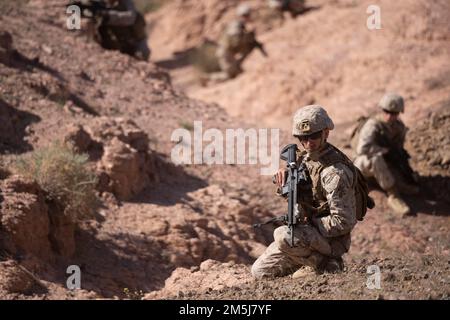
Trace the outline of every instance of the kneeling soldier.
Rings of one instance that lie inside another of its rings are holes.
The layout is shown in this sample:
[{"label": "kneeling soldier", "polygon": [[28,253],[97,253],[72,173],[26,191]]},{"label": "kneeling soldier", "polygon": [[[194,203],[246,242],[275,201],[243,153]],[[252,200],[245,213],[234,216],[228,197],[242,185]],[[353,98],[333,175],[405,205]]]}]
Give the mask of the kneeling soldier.
[{"label": "kneeling soldier", "polygon": [[[292,247],[290,229],[286,226],[278,227],[274,232],[274,241],[255,262],[252,267],[252,273],[255,278],[284,276],[294,273],[294,279],[311,273],[330,272],[338,272],[343,270],[343,264],[342,255],[350,249],[351,233],[358,219],[363,219],[357,216],[356,186],[360,177],[364,179],[347,155],[326,141],[334,125],[324,108],[317,105],[312,105],[301,108],[295,113],[293,121],[293,136],[298,139],[305,151],[297,153],[297,162],[305,164],[311,181],[310,193],[298,197],[297,206],[301,206],[301,210],[307,213],[305,220],[297,224],[294,229],[294,239]],[[279,169],[274,178],[279,187],[285,184],[286,176],[286,169]]]}]

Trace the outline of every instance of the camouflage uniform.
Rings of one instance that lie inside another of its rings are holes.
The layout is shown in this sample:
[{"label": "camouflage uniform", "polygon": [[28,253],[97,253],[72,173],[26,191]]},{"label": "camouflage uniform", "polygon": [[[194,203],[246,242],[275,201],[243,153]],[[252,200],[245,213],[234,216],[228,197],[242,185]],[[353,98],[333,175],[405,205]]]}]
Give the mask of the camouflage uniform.
[{"label": "camouflage uniform", "polygon": [[407,129],[400,119],[393,123],[387,123],[378,117],[374,117],[369,119],[363,126],[359,134],[359,138],[356,147],[356,152],[357,156],[354,161],[354,163],[366,177],[374,177],[382,188],[385,190],[391,189],[395,183],[395,178],[394,174],[385,161],[383,155],[385,148],[381,147],[379,141],[380,137],[388,140],[400,148],[403,148]]},{"label": "camouflage uniform", "polygon": [[[386,162],[384,155],[389,150],[385,145],[388,140],[390,147],[403,150],[407,129],[403,122],[399,119],[392,122],[387,122],[379,115],[367,120],[360,129],[358,134],[353,139],[352,146],[356,153],[354,164],[360,169],[364,176],[368,178],[372,177],[376,179],[381,188],[388,193],[388,204],[394,211],[400,214],[405,215],[410,213],[410,209],[400,196],[399,187],[405,188],[410,187],[401,180],[403,180],[395,169]],[[386,94],[381,100],[379,104],[380,108],[386,111],[399,113],[404,111],[404,105],[403,98],[395,94]]]},{"label": "camouflage uniform", "polygon": [[[243,71],[242,70],[241,66],[246,57],[253,51],[255,40],[255,32],[246,30],[246,25],[244,21],[240,19],[232,21],[228,24],[222,37],[220,38],[216,52],[216,56],[218,60],[221,71],[213,74],[210,76],[210,80],[221,81],[234,78]],[[240,11],[244,14],[249,14],[249,11],[244,9]]]},{"label": "camouflage uniform", "polygon": [[[290,236],[288,226],[278,227],[274,232],[274,241],[256,261],[252,267],[252,275],[257,278],[288,275],[303,266],[310,266],[319,272],[332,259],[342,262],[342,255],[349,250],[351,239],[350,233],[356,224],[355,201],[355,176],[352,163],[343,153],[326,141],[320,150],[311,154],[304,152],[298,154],[298,161],[302,161],[306,164],[312,183],[312,194],[308,197],[299,199],[299,204],[311,216],[310,223],[303,225],[297,225],[294,230],[294,247],[290,247],[289,242]],[[309,106],[299,110],[296,114],[303,113],[301,117],[306,118],[317,115],[317,111],[320,106]],[[329,122],[319,130],[309,130],[313,132],[321,131],[325,128],[332,129],[334,125],[322,107]],[[302,125],[306,123],[294,118],[294,135],[299,135],[299,129],[298,124]],[[303,129],[309,129],[307,124]]]},{"label": "camouflage uniform", "polygon": [[132,0],[115,0],[107,2],[112,7],[95,20],[96,27],[95,40],[105,49],[117,50],[130,55],[138,59],[148,61],[151,52],[147,43],[146,25],[144,17],[136,9]]}]

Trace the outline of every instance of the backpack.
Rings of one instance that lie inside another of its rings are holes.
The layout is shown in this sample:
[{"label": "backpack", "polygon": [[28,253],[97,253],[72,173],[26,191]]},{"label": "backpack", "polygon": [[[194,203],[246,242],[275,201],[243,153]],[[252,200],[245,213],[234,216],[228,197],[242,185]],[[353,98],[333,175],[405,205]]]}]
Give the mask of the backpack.
[{"label": "backpack", "polygon": [[[371,209],[375,207],[375,203],[373,199],[369,196],[369,192],[367,182],[361,171],[353,164],[354,170],[356,177],[355,193],[356,203],[356,216],[359,221],[362,221],[367,211],[367,208]],[[361,116],[357,119],[357,123],[355,127],[352,131],[350,138],[351,142],[351,146],[353,150],[357,149],[358,142],[359,140],[360,132],[365,123],[371,118],[367,116]]]},{"label": "backpack", "polygon": [[356,125],[352,131],[350,138],[351,143],[350,143],[352,150],[356,150],[357,148],[358,143],[359,139],[359,134],[362,128],[369,118],[368,116],[361,116],[357,119],[357,123]]},{"label": "backpack", "polygon": [[375,203],[373,199],[369,196],[369,192],[367,182],[361,171],[353,164],[354,171],[356,176],[354,189],[355,191],[356,217],[358,221],[362,221],[367,213],[367,209],[372,209],[375,207]]},{"label": "backpack", "polygon": [[335,147],[330,144],[334,150],[334,154],[327,159],[326,159],[324,164],[320,170],[321,171],[330,165],[340,162],[345,164],[351,168],[354,174],[354,178],[355,178],[353,187],[355,194],[355,199],[356,217],[358,221],[362,221],[367,213],[367,209],[371,209],[375,207],[375,203],[373,199],[369,196],[369,192],[367,182],[365,178],[362,173],[345,154]]}]

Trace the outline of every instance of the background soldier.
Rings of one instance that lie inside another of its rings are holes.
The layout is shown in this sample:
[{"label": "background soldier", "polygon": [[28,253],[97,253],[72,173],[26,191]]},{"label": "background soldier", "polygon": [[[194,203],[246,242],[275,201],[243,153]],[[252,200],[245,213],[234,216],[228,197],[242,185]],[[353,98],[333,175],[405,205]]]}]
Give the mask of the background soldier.
[{"label": "background soldier", "polygon": [[388,204],[391,208],[395,212],[401,215],[406,215],[410,213],[410,208],[400,196],[400,192],[414,194],[418,192],[418,187],[413,184],[413,173],[408,163],[409,156],[403,147],[407,130],[404,124],[399,118],[400,112],[404,112],[404,101],[402,97],[396,94],[386,94],[379,103],[382,112],[370,118],[363,122],[353,135],[352,142],[352,146],[357,155],[354,163],[366,177],[374,177],[381,188],[387,192],[388,198]]},{"label": "background soldier", "polygon": [[146,23],[144,17],[136,9],[132,0],[109,0],[105,1],[93,0],[86,0],[72,3],[91,11],[93,19],[91,28],[94,28],[94,40],[106,49],[113,50],[118,50],[123,53],[130,55],[140,60],[148,61],[150,54],[150,50],[147,43]]},{"label": "background soldier", "polygon": [[[293,136],[298,138],[305,151],[298,154],[298,161],[306,164],[312,184],[311,195],[301,195],[298,204],[306,214],[306,220],[296,226],[294,230],[294,246],[290,247],[290,229],[285,225],[274,230],[274,241],[256,261],[252,267],[252,273],[254,277],[259,278],[270,276],[285,276],[297,270],[294,274],[294,278],[300,277],[312,272],[337,272],[343,270],[343,264],[342,255],[348,251],[350,246],[350,233],[356,223],[356,202],[355,191],[357,172],[351,161],[339,150],[327,142],[329,132],[335,126],[322,106],[312,105],[300,109],[295,113],[293,121]],[[285,183],[286,175],[285,169],[280,169],[275,176],[276,181],[279,187]]]},{"label": "background soldier", "polygon": [[248,31],[248,24],[251,20],[251,10],[249,6],[245,4],[243,4],[238,7],[237,12],[238,19],[229,23],[219,41],[216,53],[221,71],[211,74],[209,78],[211,80],[217,82],[223,81],[234,78],[243,71],[241,65],[254,48],[258,48],[266,55],[261,43],[256,40],[254,31]]}]

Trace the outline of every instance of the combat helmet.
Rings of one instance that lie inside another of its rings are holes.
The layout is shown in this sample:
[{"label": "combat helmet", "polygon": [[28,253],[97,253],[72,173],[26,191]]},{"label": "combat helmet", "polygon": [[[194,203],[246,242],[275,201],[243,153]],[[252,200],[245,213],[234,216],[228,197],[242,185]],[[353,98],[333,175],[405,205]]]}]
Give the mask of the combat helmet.
[{"label": "combat helmet", "polygon": [[389,112],[393,112],[397,113],[404,112],[404,102],[403,98],[399,95],[394,93],[388,93],[383,96],[378,105],[382,109]]},{"label": "combat helmet", "polygon": [[309,135],[321,131],[325,129],[334,130],[334,123],[328,115],[326,111],[322,106],[318,105],[308,105],[297,110],[293,118],[293,125],[292,136],[300,136]]}]

